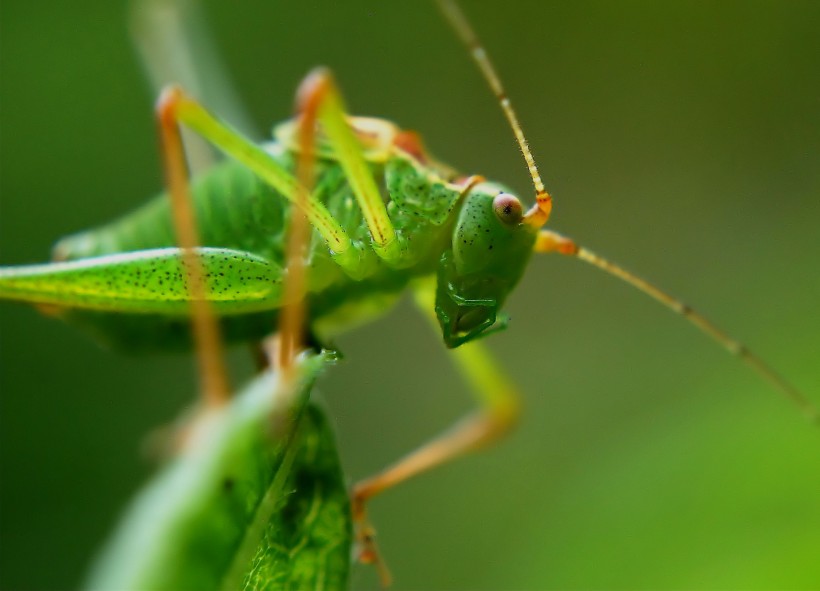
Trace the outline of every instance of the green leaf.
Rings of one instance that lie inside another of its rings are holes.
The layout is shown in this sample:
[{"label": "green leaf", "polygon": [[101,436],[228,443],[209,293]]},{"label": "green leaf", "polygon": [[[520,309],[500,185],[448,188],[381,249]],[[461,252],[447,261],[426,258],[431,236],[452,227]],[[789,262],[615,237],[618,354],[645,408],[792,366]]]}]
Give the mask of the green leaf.
[{"label": "green leaf", "polygon": [[313,381],[330,360],[329,353],[302,358],[299,364],[299,377],[291,393],[284,392],[275,374],[267,373],[256,379],[223,409],[197,418],[182,450],[138,495],[94,567],[88,586],[93,589],[203,590],[208,589],[346,589],[350,558],[351,530],[349,501],[333,437],[321,408],[308,401]]}]

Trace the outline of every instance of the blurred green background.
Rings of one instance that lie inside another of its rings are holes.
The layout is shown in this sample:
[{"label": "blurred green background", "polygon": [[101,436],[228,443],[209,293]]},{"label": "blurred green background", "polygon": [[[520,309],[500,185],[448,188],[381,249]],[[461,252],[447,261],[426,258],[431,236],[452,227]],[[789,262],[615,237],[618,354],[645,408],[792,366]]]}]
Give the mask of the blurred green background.
[{"label": "blurred green background", "polygon": [[[371,512],[399,589],[810,589],[820,584],[820,433],[755,375],[666,311],[620,283],[572,260],[536,259],[509,305],[511,327],[488,344],[515,377],[528,404],[522,427],[500,446],[420,478],[373,502]],[[553,226],[677,293],[766,357],[816,401],[820,397],[820,2],[539,2],[464,2],[507,84],[554,199]],[[171,420],[194,396],[192,362],[188,356],[130,358],[102,350],[83,335],[22,305],[1,305],[0,355],[0,588],[63,589],[75,587],[127,500],[152,471],[140,448],[152,429]],[[105,221],[136,206],[161,186],[149,90],[127,32],[127,6],[108,0],[34,2],[5,0],[0,5],[0,134],[0,263],[43,261],[55,238]],[[466,54],[429,2],[207,2],[205,6],[223,58],[260,134],[289,113],[299,78],[318,63],[333,67],[354,113],[386,117],[423,133],[432,152],[464,171],[503,180],[529,197],[527,173],[502,117]],[[471,407],[468,393],[452,371],[437,339],[405,301],[395,313],[340,340],[347,359],[319,384],[332,410],[349,479],[367,476],[437,432]],[[358,567],[353,588],[377,588],[375,573]],[[244,350],[238,350],[237,376],[247,372]]]}]

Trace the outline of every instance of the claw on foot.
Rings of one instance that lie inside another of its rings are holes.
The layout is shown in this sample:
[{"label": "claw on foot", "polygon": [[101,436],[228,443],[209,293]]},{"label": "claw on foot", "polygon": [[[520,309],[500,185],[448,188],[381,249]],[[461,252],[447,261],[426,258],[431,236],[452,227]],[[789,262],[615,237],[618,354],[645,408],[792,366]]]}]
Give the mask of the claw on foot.
[{"label": "claw on foot", "polygon": [[374,565],[378,574],[382,588],[387,589],[392,584],[392,576],[388,567],[382,558],[375,540],[376,533],[374,528],[369,523],[362,499],[357,499],[354,491],[352,503],[352,509],[355,531],[355,537],[354,556],[357,561],[363,564]]}]

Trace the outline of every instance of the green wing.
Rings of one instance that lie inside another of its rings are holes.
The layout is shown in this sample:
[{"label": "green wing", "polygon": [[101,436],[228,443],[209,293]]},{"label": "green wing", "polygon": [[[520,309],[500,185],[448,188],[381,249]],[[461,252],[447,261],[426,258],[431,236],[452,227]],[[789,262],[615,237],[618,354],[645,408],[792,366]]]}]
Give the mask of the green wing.
[{"label": "green wing", "polygon": [[[189,315],[190,294],[184,257],[180,248],[162,248],[108,255],[72,261],[0,268],[0,298],[9,299],[73,309],[143,314]],[[218,314],[240,314],[279,307],[283,271],[278,265],[252,253],[222,248],[197,248],[206,276],[206,295]]]}]

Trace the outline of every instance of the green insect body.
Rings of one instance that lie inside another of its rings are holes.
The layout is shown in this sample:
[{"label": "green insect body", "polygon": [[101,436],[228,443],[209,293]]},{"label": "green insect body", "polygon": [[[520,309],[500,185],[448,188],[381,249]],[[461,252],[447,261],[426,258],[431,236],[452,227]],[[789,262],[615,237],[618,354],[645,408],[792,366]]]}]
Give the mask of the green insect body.
[{"label": "green insect body", "polygon": [[[391,221],[407,252],[400,266],[389,266],[370,247],[370,234],[346,176],[326,144],[320,141],[314,194],[353,240],[362,259],[360,276],[350,277],[335,261],[320,234],[314,233],[306,257],[308,272],[307,289],[311,328],[322,337],[330,336],[386,310],[411,281],[421,276],[438,275],[436,310],[446,343],[452,347],[481,335],[497,324],[497,311],[519,279],[533,249],[536,233],[521,222],[520,204],[499,185],[483,182],[465,185],[448,169],[390,144],[379,153],[362,149],[383,196]],[[69,321],[85,326],[108,343],[129,349],[177,347],[188,342],[189,292],[186,273],[173,231],[169,201],[164,193],[135,212],[104,227],[64,238],[54,248],[56,262],[0,271],[0,296],[57,306]],[[199,250],[206,271],[207,294],[229,340],[258,339],[273,330],[282,300],[286,233],[291,213],[290,202],[242,165],[229,159],[193,181],[192,193],[204,248]],[[295,126],[286,122],[276,130],[277,141],[265,145],[265,151],[285,169],[293,173],[298,153],[290,138]],[[388,128],[394,127],[384,121],[350,119]]]}]

